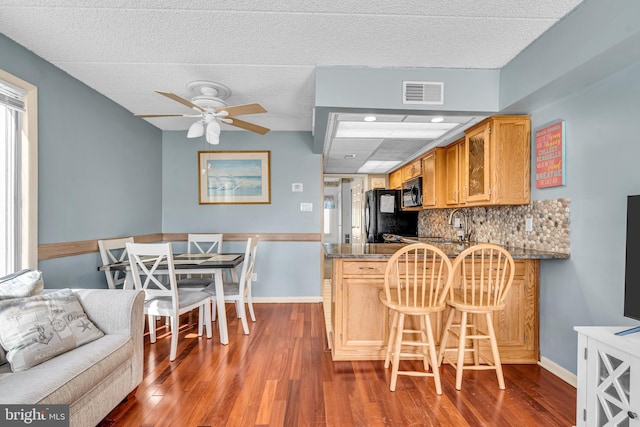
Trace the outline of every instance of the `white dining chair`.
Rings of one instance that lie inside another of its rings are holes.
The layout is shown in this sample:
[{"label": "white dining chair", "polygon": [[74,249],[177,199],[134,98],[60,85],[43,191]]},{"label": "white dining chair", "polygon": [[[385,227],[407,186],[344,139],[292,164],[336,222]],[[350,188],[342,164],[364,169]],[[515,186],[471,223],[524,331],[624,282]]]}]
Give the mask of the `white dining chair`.
[{"label": "white dining chair", "polygon": [[[187,250],[189,254],[211,254],[222,253],[223,234],[218,233],[214,234],[199,233],[199,234],[190,233],[188,236],[188,242]],[[209,285],[214,279],[211,275],[195,277],[189,276],[178,280],[178,288],[185,289],[192,289],[197,290],[202,289]]]},{"label": "white dining chair", "polygon": [[[224,302],[234,302],[235,304],[237,317],[241,319],[242,326],[245,334],[248,335],[249,331],[245,307],[246,302],[252,321],[255,322],[256,320],[252,299],[252,292],[251,288],[252,282],[252,277],[254,270],[259,236],[256,235],[248,239],[240,277],[239,281],[224,281],[223,285],[224,297]],[[216,299],[215,284],[211,282],[203,291]],[[215,321],[216,307],[214,303],[212,317]]]},{"label": "white dining chair", "polygon": [[[171,339],[170,362],[176,359],[179,330],[179,316],[196,308],[200,309],[200,317],[203,321],[206,331],[207,338],[211,338],[211,296],[204,292],[179,291],[176,284],[174,260],[170,243],[139,244],[133,243],[126,244],[135,289],[145,290],[145,301],[144,312],[148,317],[151,344],[156,343],[155,316],[169,317],[171,326]],[[198,329],[198,336],[202,335],[202,322]],[[165,284],[162,280],[162,276],[168,276]],[[143,283],[142,276],[146,276]]]},{"label": "white dining chair", "polygon": [[[134,243],[134,237],[125,237],[127,238],[122,238],[103,240],[98,240],[98,245],[103,267],[105,265],[122,262],[126,262],[128,259],[126,247],[126,243]],[[117,289],[119,286],[124,288],[124,284],[126,275],[125,271],[113,270],[106,270],[104,271],[109,289]]]}]

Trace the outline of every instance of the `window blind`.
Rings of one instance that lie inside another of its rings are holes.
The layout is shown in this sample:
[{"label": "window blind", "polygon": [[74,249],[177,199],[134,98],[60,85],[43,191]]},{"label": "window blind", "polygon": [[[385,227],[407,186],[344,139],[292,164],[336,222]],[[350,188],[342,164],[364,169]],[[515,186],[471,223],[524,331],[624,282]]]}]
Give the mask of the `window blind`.
[{"label": "window blind", "polygon": [[24,92],[20,89],[14,87],[5,82],[0,81],[0,104],[5,106],[19,111],[24,112]]}]

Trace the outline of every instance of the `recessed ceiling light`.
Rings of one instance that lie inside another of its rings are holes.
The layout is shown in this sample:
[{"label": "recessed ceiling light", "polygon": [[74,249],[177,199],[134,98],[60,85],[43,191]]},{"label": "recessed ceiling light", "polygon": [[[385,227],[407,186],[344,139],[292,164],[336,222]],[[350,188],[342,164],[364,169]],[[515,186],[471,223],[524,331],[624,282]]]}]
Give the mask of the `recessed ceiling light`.
[{"label": "recessed ceiling light", "polygon": [[432,124],[433,123],[437,123],[442,122],[444,121],[444,117],[435,117],[431,119]]},{"label": "recessed ceiling light", "polygon": [[344,159],[352,159],[356,158],[356,154],[346,154],[344,157]]},{"label": "recessed ceiling light", "polygon": [[376,121],[376,117],[374,116],[365,116],[363,120],[366,122],[372,122]]},{"label": "recessed ceiling light", "polygon": [[358,169],[357,173],[385,173],[389,171],[393,168],[401,163],[401,161],[383,161],[369,160],[365,164]]},{"label": "recessed ceiling light", "polygon": [[419,139],[434,139],[441,136],[453,128],[459,125],[458,123],[424,123],[402,122],[361,122],[339,121],[335,136],[337,138],[385,138],[408,139],[414,138]]}]

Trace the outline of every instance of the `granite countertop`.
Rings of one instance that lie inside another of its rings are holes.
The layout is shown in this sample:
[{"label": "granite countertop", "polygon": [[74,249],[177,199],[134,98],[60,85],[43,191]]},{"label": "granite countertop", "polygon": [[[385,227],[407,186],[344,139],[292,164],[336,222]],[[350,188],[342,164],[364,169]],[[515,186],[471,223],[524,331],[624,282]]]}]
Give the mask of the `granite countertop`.
[{"label": "granite countertop", "polygon": [[[337,244],[323,243],[325,256],[328,258],[388,258],[399,249],[409,243],[376,243],[354,244]],[[505,246],[514,259],[568,259],[570,254],[552,252],[548,252],[526,249]],[[425,238],[413,238],[416,240],[424,241],[437,247],[447,254],[450,258],[454,258],[464,249],[476,243],[468,243],[464,244],[457,242],[451,242],[442,240]]]}]

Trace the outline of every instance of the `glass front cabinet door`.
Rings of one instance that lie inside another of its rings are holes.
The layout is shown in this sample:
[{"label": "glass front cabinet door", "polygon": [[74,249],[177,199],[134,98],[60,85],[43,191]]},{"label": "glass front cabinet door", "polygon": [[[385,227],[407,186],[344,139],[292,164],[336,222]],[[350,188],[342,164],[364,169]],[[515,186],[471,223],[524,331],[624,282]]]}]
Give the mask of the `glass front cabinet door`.
[{"label": "glass front cabinet door", "polygon": [[464,186],[463,190],[466,196],[466,202],[486,201],[490,200],[491,191],[490,174],[490,144],[489,138],[490,126],[487,124],[473,130],[466,135],[466,145],[465,149],[466,167],[464,175]]}]

